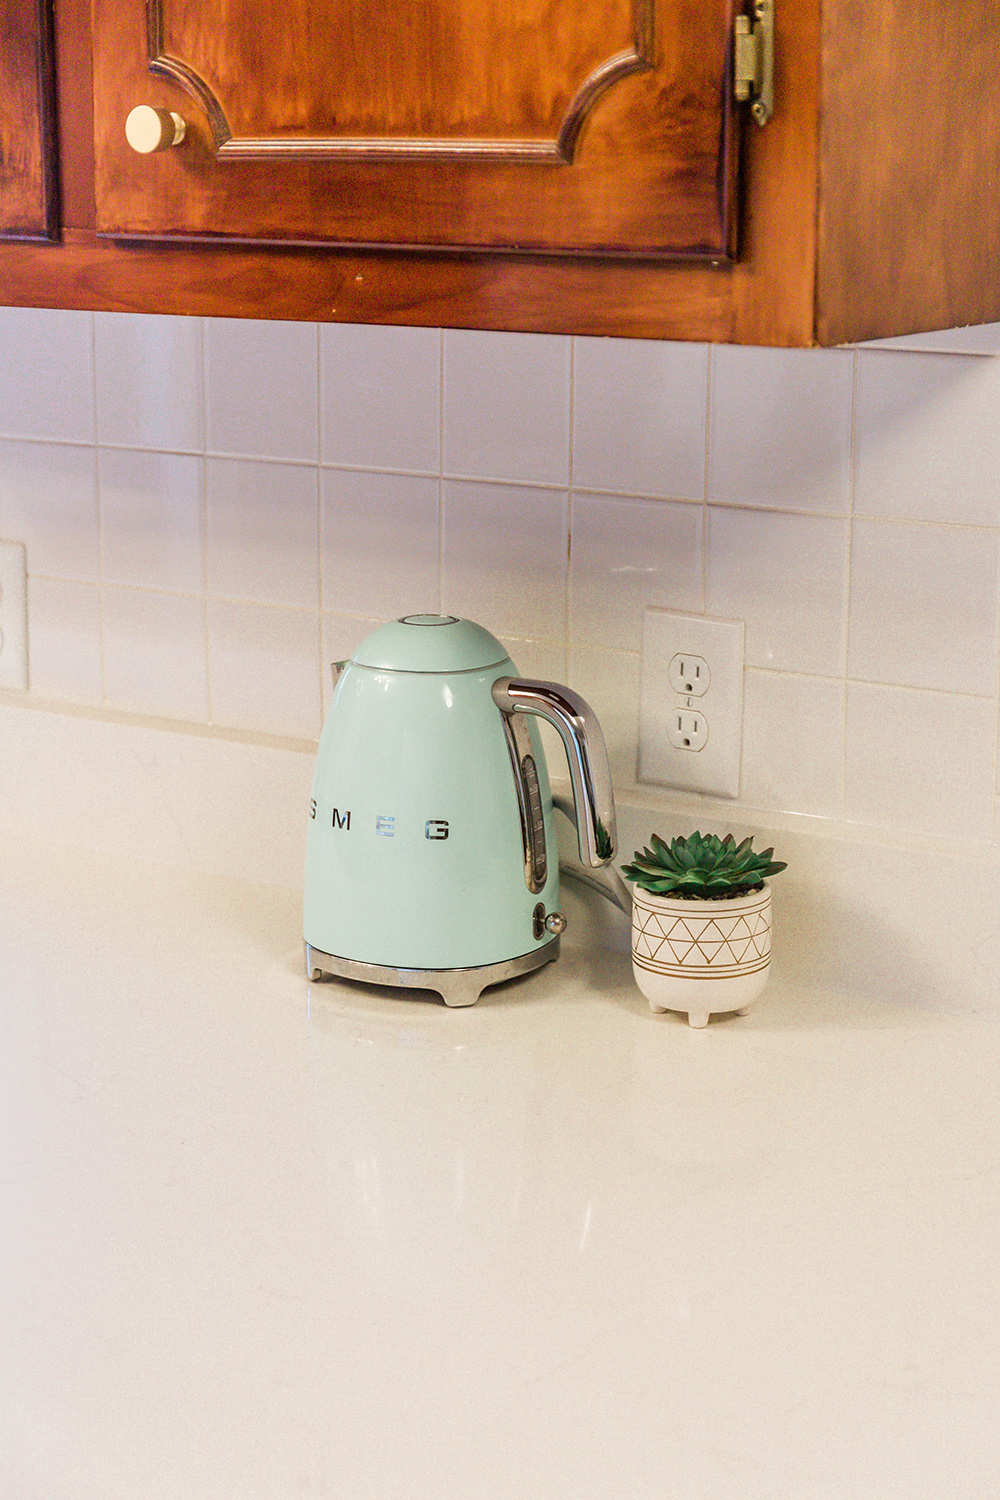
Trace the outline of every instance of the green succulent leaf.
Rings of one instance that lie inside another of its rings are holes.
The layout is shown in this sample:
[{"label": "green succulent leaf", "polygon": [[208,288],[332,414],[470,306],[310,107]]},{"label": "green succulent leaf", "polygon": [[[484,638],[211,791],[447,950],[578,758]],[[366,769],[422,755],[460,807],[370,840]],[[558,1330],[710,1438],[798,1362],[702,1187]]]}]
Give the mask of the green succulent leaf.
[{"label": "green succulent leaf", "polygon": [[772,860],[773,848],[758,853],[752,849],[752,837],[746,837],[737,845],[734,836],[702,835],[698,830],[687,836],[674,837],[669,844],[657,834],[651,834],[649,846],[635,852],[632,863],[622,866],[622,873],[629,880],[652,893],[716,899],[732,898],[760,888],[766,878],[787,868],[786,862]]}]

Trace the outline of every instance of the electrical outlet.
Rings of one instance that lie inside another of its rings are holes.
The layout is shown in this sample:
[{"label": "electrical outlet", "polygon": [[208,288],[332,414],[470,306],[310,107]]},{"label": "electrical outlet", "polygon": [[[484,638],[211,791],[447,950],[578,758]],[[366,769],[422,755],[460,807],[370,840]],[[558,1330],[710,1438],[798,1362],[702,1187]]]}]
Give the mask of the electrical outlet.
[{"label": "electrical outlet", "polygon": [[670,715],[667,726],[668,739],[674,748],[696,753],[703,750],[708,740],[708,724],[703,714],[681,709]]},{"label": "electrical outlet", "polygon": [[28,685],[26,555],[24,544],[2,541],[0,545],[0,688],[26,691]]},{"label": "electrical outlet", "polygon": [[641,671],[638,779],[725,797],[738,797],[742,733],[744,622],[649,607],[644,612]]},{"label": "electrical outlet", "polygon": [[711,682],[711,674],[707,662],[700,656],[679,651],[671,659],[668,669],[668,679],[678,696],[703,696],[709,689]]}]

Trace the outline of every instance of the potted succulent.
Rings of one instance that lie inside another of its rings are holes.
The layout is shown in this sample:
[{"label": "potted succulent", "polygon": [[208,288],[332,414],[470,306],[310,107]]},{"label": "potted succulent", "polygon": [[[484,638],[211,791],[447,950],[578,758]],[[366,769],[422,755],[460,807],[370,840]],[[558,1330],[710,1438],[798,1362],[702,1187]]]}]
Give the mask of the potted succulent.
[{"label": "potted succulent", "polygon": [[686,1011],[691,1027],[706,1027],[710,1014],[722,1012],[745,1014],[767,984],[771,943],[771,891],[766,878],[786,869],[786,863],[772,860],[773,849],[755,852],[749,837],[738,845],[733,837],[695,833],[666,842],[653,833],[649,847],[635,853],[632,863],[622,867],[622,874],[633,884],[632,951],[634,978],[654,1011]]}]

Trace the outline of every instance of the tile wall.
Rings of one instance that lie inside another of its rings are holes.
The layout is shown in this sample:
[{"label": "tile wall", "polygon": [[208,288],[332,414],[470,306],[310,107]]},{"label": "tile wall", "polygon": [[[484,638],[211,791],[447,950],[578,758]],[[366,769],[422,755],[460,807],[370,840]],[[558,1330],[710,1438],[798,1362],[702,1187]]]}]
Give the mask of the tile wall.
[{"label": "tile wall", "polygon": [[[571,682],[599,710],[621,793],[634,789],[641,611],[648,603],[745,620],[747,647],[741,809],[980,843],[995,838],[1000,491],[1000,329],[976,329],[857,350],[795,351],[472,332],[0,309],[0,534],[28,547],[31,693],[37,697],[301,739],[318,736],[330,659],[346,655],[375,622],[413,610],[473,616],[508,642],[522,672]],[[732,804],[690,798],[692,807],[731,814]]]}]

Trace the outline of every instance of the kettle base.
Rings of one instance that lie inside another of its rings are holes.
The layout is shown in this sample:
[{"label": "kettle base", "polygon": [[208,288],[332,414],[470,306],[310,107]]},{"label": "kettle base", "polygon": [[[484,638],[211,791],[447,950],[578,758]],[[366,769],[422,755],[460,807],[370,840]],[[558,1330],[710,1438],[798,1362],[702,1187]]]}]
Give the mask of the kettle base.
[{"label": "kettle base", "polygon": [[476,1003],[483,990],[488,987],[529,972],[557,958],[561,940],[556,936],[552,941],[532,951],[499,963],[474,967],[445,970],[430,970],[381,966],[328,954],[304,942],[307,978],[317,981],[325,974],[384,986],[437,991],[448,1007],[464,1007]]}]

